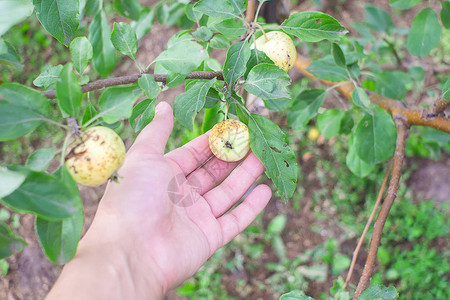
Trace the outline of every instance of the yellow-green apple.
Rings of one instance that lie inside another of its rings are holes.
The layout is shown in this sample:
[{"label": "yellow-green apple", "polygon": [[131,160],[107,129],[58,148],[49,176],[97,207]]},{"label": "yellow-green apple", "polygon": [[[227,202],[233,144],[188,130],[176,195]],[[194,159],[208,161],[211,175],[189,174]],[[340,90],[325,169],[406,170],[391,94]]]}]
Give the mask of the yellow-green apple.
[{"label": "yellow-green apple", "polygon": [[67,148],[65,159],[65,165],[73,178],[78,183],[89,186],[97,186],[106,182],[111,176],[123,163],[125,156],[125,147],[122,140],[115,131],[106,127],[99,126],[90,128],[81,134],[78,139]]},{"label": "yellow-green apple", "polygon": [[231,162],[238,161],[245,157],[250,148],[249,143],[249,134],[248,127],[243,123],[237,120],[232,119],[228,119],[215,125],[210,132],[209,137],[209,146],[213,154],[218,158],[224,161]]},{"label": "yellow-green apple", "polygon": [[279,31],[271,31],[260,37],[251,45],[252,49],[256,47],[256,49],[262,51],[279,67],[285,71],[288,72],[294,65],[297,55],[296,49],[292,39],[288,35],[283,32]]}]

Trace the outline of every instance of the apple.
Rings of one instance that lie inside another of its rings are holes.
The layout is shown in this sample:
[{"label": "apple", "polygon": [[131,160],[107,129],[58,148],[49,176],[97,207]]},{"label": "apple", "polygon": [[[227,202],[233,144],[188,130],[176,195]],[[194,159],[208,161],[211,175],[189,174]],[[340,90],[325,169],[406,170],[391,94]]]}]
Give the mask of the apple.
[{"label": "apple", "polygon": [[211,130],[209,136],[209,146],[213,154],[220,159],[227,162],[233,162],[238,161],[245,157],[250,148],[248,127],[243,123],[237,120],[232,119],[228,119],[215,125]]},{"label": "apple", "polygon": [[98,126],[90,128],[81,134],[78,139],[67,148],[65,159],[65,165],[73,178],[78,183],[88,186],[97,186],[105,183],[122,164],[125,157],[125,147],[122,140],[115,131],[106,127]]},{"label": "apple", "polygon": [[257,48],[256,49],[264,52],[276,65],[282,69],[287,72],[293,67],[297,56],[297,52],[294,44],[292,39],[288,35],[283,32],[279,31],[271,31],[260,37],[251,45],[251,49]]},{"label": "apple", "polygon": [[309,130],[307,135],[308,139],[312,141],[317,140],[320,135],[320,133],[318,129],[314,127]]}]

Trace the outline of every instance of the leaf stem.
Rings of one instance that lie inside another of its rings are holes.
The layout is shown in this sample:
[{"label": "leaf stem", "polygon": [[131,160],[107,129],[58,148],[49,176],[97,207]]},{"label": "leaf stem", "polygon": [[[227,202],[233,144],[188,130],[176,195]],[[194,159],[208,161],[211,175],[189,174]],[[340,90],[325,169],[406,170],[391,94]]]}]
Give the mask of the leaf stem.
[{"label": "leaf stem", "polygon": [[42,120],[49,123],[56,125],[67,130],[70,130],[70,127],[66,125],[62,124],[58,122],[47,118],[43,116],[42,115]]},{"label": "leaf stem", "polygon": [[265,1],[266,0],[261,0],[259,4],[256,12],[254,17],[254,21],[256,22],[259,15],[260,10]]},{"label": "leaf stem", "polygon": [[270,41],[269,40],[262,26],[255,22],[251,23],[257,26],[255,27],[258,27],[262,32],[265,38],[266,42]]},{"label": "leaf stem", "polygon": [[65,155],[66,149],[68,145],[68,141],[71,136],[71,133],[70,135],[68,131],[65,137],[61,151],[60,166],[64,165],[65,159]]}]

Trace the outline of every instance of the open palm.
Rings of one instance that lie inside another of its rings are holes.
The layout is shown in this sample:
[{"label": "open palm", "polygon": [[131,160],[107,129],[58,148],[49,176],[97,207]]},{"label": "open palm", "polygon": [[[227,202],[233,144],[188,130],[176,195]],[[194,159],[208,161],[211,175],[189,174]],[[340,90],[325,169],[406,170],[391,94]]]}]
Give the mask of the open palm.
[{"label": "open palm", "polygon": [[166,290],[174,287],[194,274],[207,259],[218,249],[227,243],[249,225],[262,210],[270,199],[271,191],[267,185],[259,185],[251,191],[242,203],[230,210],[242,197],[263,172],[264,168],[260,161],[251,152],[241,164],[224,162],[214,157],[204,164],[211,157],[207,134],[202,135],[184,146],[164,155],[164,149],[173,126],[173,116],[170,106],[162,102],[157,108],[157,113],[154,119],[141,133],[128,153],[124,164],[119,173],[121,182],[109,184],[99,208],[93,227],[102,223],[107,225],[113,235],[119,235],[128,252],[133,252],[139,259],[139,265],[133,268],[141,268],[144,275],[147,269],[153,269],[155,275]]}]

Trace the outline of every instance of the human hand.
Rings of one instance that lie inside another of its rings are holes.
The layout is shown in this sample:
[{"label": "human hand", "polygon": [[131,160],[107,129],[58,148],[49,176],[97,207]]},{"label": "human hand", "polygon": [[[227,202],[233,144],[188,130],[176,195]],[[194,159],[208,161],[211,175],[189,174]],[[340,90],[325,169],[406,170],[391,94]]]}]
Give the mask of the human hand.
[{"label": "human hand", "polygon": [[[194,274],[215,251],[227,243],[249,225],[262,210],[270,199],[271,191],[267,185],[260,185],[253,189],[241,204],[227,212],[237,202],[264,171],[263,165],[251,152],[236,169],[237,163],[228,163],[214,157],[201,167],[201,165],[212,155],[208,145],[208,135],[204,134],[180,148],[164,155],[164,149],[173,127],[173,115],[169,104],[163,102],[157,106],[157,112],[153,121],[142,131],[127,154],[124,165],[119,171],[120,180],[118,184],[110,181],[91,227],[81,242],[76,257],[69,265],[88,257],[95,263],[95,255],[100,260],[112,256],[111,260],[120,262],[111,264],[111,273],[124,272],[130,278],[118,278],[125,284],[121,292],[121,297],[130,298],[125,289],[131,289],[135,298],[160,298],[170,289],[175,287]],[[114,254],[106,254],[107,249],[114,249]],[[73,267],[73,272],[80,268]]]}]

